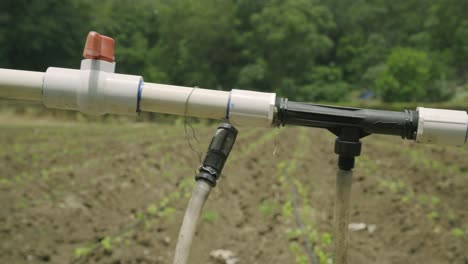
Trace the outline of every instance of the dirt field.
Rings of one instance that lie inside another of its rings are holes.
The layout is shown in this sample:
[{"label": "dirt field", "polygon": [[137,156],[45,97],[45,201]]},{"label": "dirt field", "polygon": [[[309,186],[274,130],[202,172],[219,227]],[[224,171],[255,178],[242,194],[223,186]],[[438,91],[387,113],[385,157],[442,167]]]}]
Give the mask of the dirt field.
[{"label": "dirt field", "polygon": [[[0,263],[171,263],[179,226],[194,182],[193,175],[199,164],[198,157],[188,146],[183,124],[161,125],[154,123],[91,123],[28,119],[9,117],[0,119]],[[287,128],[271,130],[239,128],[240,133],[220,181],[209,197],[200,222],[192,250],[191,263],[218,263],[209,255],[212,250],[225,249],[234,252],[241,263],[309,263],[305,242],[309,241],[321,263],[331,263],[333,205],[336,156],[333,152],[334,135],[317,129]],[[372,136],[363,140],[363,155],[358,159],[353,183],[351,223],[366,223],[366,229],[350,233],[349,263],[468,263],[468,149],[418,145],[393,137]],[[199,142],[198,148],[204,152],[217,125],[194,125]],[[298,219],[303,222],[304,228],[298,228]]]}]

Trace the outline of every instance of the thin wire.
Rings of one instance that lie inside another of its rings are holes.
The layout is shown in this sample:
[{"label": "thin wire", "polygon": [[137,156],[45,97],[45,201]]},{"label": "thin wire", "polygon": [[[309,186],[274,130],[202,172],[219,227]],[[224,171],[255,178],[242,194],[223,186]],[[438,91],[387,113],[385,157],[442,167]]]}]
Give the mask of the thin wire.
[{"label": "thin wire", "polygon": [[193,87],[187,98],[185,103],[184,116],[184,128],[186,139],[187,142],[190,149],[198,156],[199,161],[200,165],[202,161],[202,152],[198,149],[192,145],[191,141],[188,134],[187,128],[190,127],[192,134],[192,136],[195,140],[198,145],[199,141],[196,135],[195,129],[194,128],[191,123],[191,118],[188,118],[188,110],[189,102],[190,98],[195,90],[195,89],[199,88],[196,86],[194,87]]}]

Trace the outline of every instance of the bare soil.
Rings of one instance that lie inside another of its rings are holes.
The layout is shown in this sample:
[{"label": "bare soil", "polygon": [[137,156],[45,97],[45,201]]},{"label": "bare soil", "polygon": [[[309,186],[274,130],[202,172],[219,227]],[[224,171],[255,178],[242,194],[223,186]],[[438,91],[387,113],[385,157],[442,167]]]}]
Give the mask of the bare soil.
[{"label": "bare soil", "polygon": [[[200,160],[187,144],[187,136],[183,125],[162,125],[146,123],[88,123],[18,119],[0,119],[0,263],[171,263],[178,232],[193,183],[193,177]],[[286,128],[275,130],[240,128],[239,138],[225,167],[222,177],[208,199],[196,234],[191,256],[191,263],[218,263],[210,257],[211,250],[226,249],[235,253],[241,263],[309,263],[304,245],[306,235],[313,246],[323,253],[322,263],[330,263],[332,247],[325,237],[332,232],[333,209],[337,158],[333,151],[334,135],[318,129]],[[425,146],[386,136],[372,136],[363,140],[363,155],[358,159],[353,180],[351,222],[374,226],[375,230],[350,231],[349,263],[468,263],[468,150],[449,147]],[[191,143],[204,152],[217,125],[194,126],[199,143],[192,138]],[[297,215],[287,209],[294,205],[307,229],[298,235]]]}]

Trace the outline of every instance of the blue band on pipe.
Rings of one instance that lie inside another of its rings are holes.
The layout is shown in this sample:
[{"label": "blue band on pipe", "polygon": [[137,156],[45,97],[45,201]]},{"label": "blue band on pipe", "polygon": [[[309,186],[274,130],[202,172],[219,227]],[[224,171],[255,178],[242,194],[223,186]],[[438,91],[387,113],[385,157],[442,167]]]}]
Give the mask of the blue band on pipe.
[{"label": "blue band on pipe", "polygon": [[464,144],[466,144],[468,137],[468,122],[467,124],[466,133],[465,137],[465,141]]},{"label": "blue band on pipe", "polygon": [[144,80],[140,80],[139,87],[138,85],[137,100],[137,105],[136,112],[139,113],[141,112],[140,105],[142,91],[144,82],[142,81]]},{"label": "blue band on pipe", "polygon": [[225,119],[228,120],[229,120],[230,107],[231,99],[231,93],[229,93],[229,94],[226,110],[226,114]]}]

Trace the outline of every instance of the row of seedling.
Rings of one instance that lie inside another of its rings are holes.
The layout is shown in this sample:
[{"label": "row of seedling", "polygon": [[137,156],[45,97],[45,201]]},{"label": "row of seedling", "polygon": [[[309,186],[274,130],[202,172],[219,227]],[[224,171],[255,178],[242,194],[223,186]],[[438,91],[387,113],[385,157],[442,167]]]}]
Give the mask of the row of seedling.
[{"label": "row of seedling", "polygon": [[[182,199],[188,199],[191,191],[194,185],[193,172],[193,168],[187,167],[186,163],[178,158],[175,153],[168,153],[163,156],[163,161],[174,165],[169,169],[165,171],[165,178],[180,179],[180,177],[172,177],[180,174],[182,178],[178,184],[174,183],[177,189],[170,192],[161,197],[159,202],[149,204],[146,209],[135,213],[135,222],[131,224],[123,230],[121,230],[115,234],[109,235],[97,242],[92,242],[80,247],[75,248],[73,253],[75,260],[85,259],[92,252],[100,248],[107,250],[111,250],[113,246],[131,243],[128,237],[139,228],[143,227],[148,228],[157,224],[159,220],[172,216],[175,212],[175,204]],[[234,152],[232,156],[228,159],[228,163],[233,163],[241,159],[247,159],[252,152],[258,147],[269,142],[277,132],[271,131],[251,142],[248,147],[239,152]],[[202,218],[212,222],[217,215],[212,212],[205,212]],[[259,133],[255,130],[251,130],[248,134],[244,134],[242,138],[249,138]]]},{"label": "row of seedling", "polygon": [[297,264],[317,263],[326,264],[332,263],[332,259],[329,251],[332,243],[332,237],[330,233],[318,231],[317,224],[312,220],[315,213],[314,209],[311,205],[309,194],[311,193],[307,185],[300,182],[296,175],[298,173],[303,173],[298,171],[304,156],[307,155],[310,145],[310,141],[306,134],[304,129],[299,129],[300,132],[297,138],[296,147],[291,159],[284,160],[277,163],[276,170],[276,177],[284,196],[266,200],[261,203],[260,210],[265,215],[271,215],[279,213],[289,227],[286,231],[285,236],[289,243],[289,248],[294,257]]},{"label": "row of seedling", "polygon": [[467,151],[462,148],[451,147],[429,146],[419,146],[412,148],[407,147],[399,148],[395,148],[395,144],[390,141],[374,141],[375,145],[378,146],[380,151],[386,149],[397,150],[400,154],[408,159],[412,166],[419,168],[427,169],[442,173],[447,175],[460,176],[468,180],[468,167],[458,164],[449,164],[448,161],[441,161],[435,156],[430,155],[428,151],[432,149],[436,149],[443,152],[447,152],[453,155],[457,156],[460,151]]},{"label": "row of seedling", "polygon": [[[449,206],[439,197],[435,195],[419,192],[415,192],[411,185],[407,183],[402,179],[389,176],[384,172],[374,160],[363,154],[359,159],[358,168],[363,175],[370,177],[377,178],[380,187],[388,190],[394,194],[399,196],[401,203],[418,207],[425,211],[427,219],[431,220],[433,227],[433,231],[440,234],[443,230],[439,223],[444,218],[450,222],[456,222],[457,218],[459,218]],[[460,237],[468,234],[468,229],[463,227],[452,227],[450,233],[456,237]]]},{"label": "row of seedling", "polygon": [[[37,181],[41,185],[48,182],[53,176],[60,177],[66,174],[72,173],[76,174],[78,170],[91,170],[95,167],[102,166],[106,161],[119,160],[124,160],[130,157],[134,153],[127,152],[123,152],[118,154],[110,156],[103,155],[95,158],[86,160],[79,164],[74,164],[58,166],[55,166],[48,169],[44,169],[39,172],[40,177],[35,176],[38,173],[30,173],[24,172],[13,177],[12,179],[8,178],[4,178],[0,179],[0,183],[4,185],[12,185],[16,186]],[[66,188],[62,190],[59,186],[54,186],[54,188],[49,189],[40,197],[35,197],[35,199],[31,201],[20,200],[18,203],[18,208],[26,208],[32,204],[36,205],[45,201],[58,200],[66,195],[70,191]],[[151,149],[151,152],[156,152],[165,148],[166,147],[182,146],[185,142],[179,141],[175,144],[171,143],[171,139],[179,138],[177,136],[169,135],[161,139],[162,143],[147,146],[141,151],[146,152],[146,148]],[[92,183],[86,182],[83,184],[74,186],[74,189],[80,190],[82,192],[86,192],[86,191]],[[100,177],[94,178],[91,181],[101,181],[105,180],[105,177],[114,177],[101,175]],[[140,172],[142,167],[140,166],[133,167],[134,172]],[[148,171],[148,174],[154,174],[156,171]],[[141,161],[144,163],[147,161],[143,160]],[[150,166],[142,166],[146,168]]]}]

